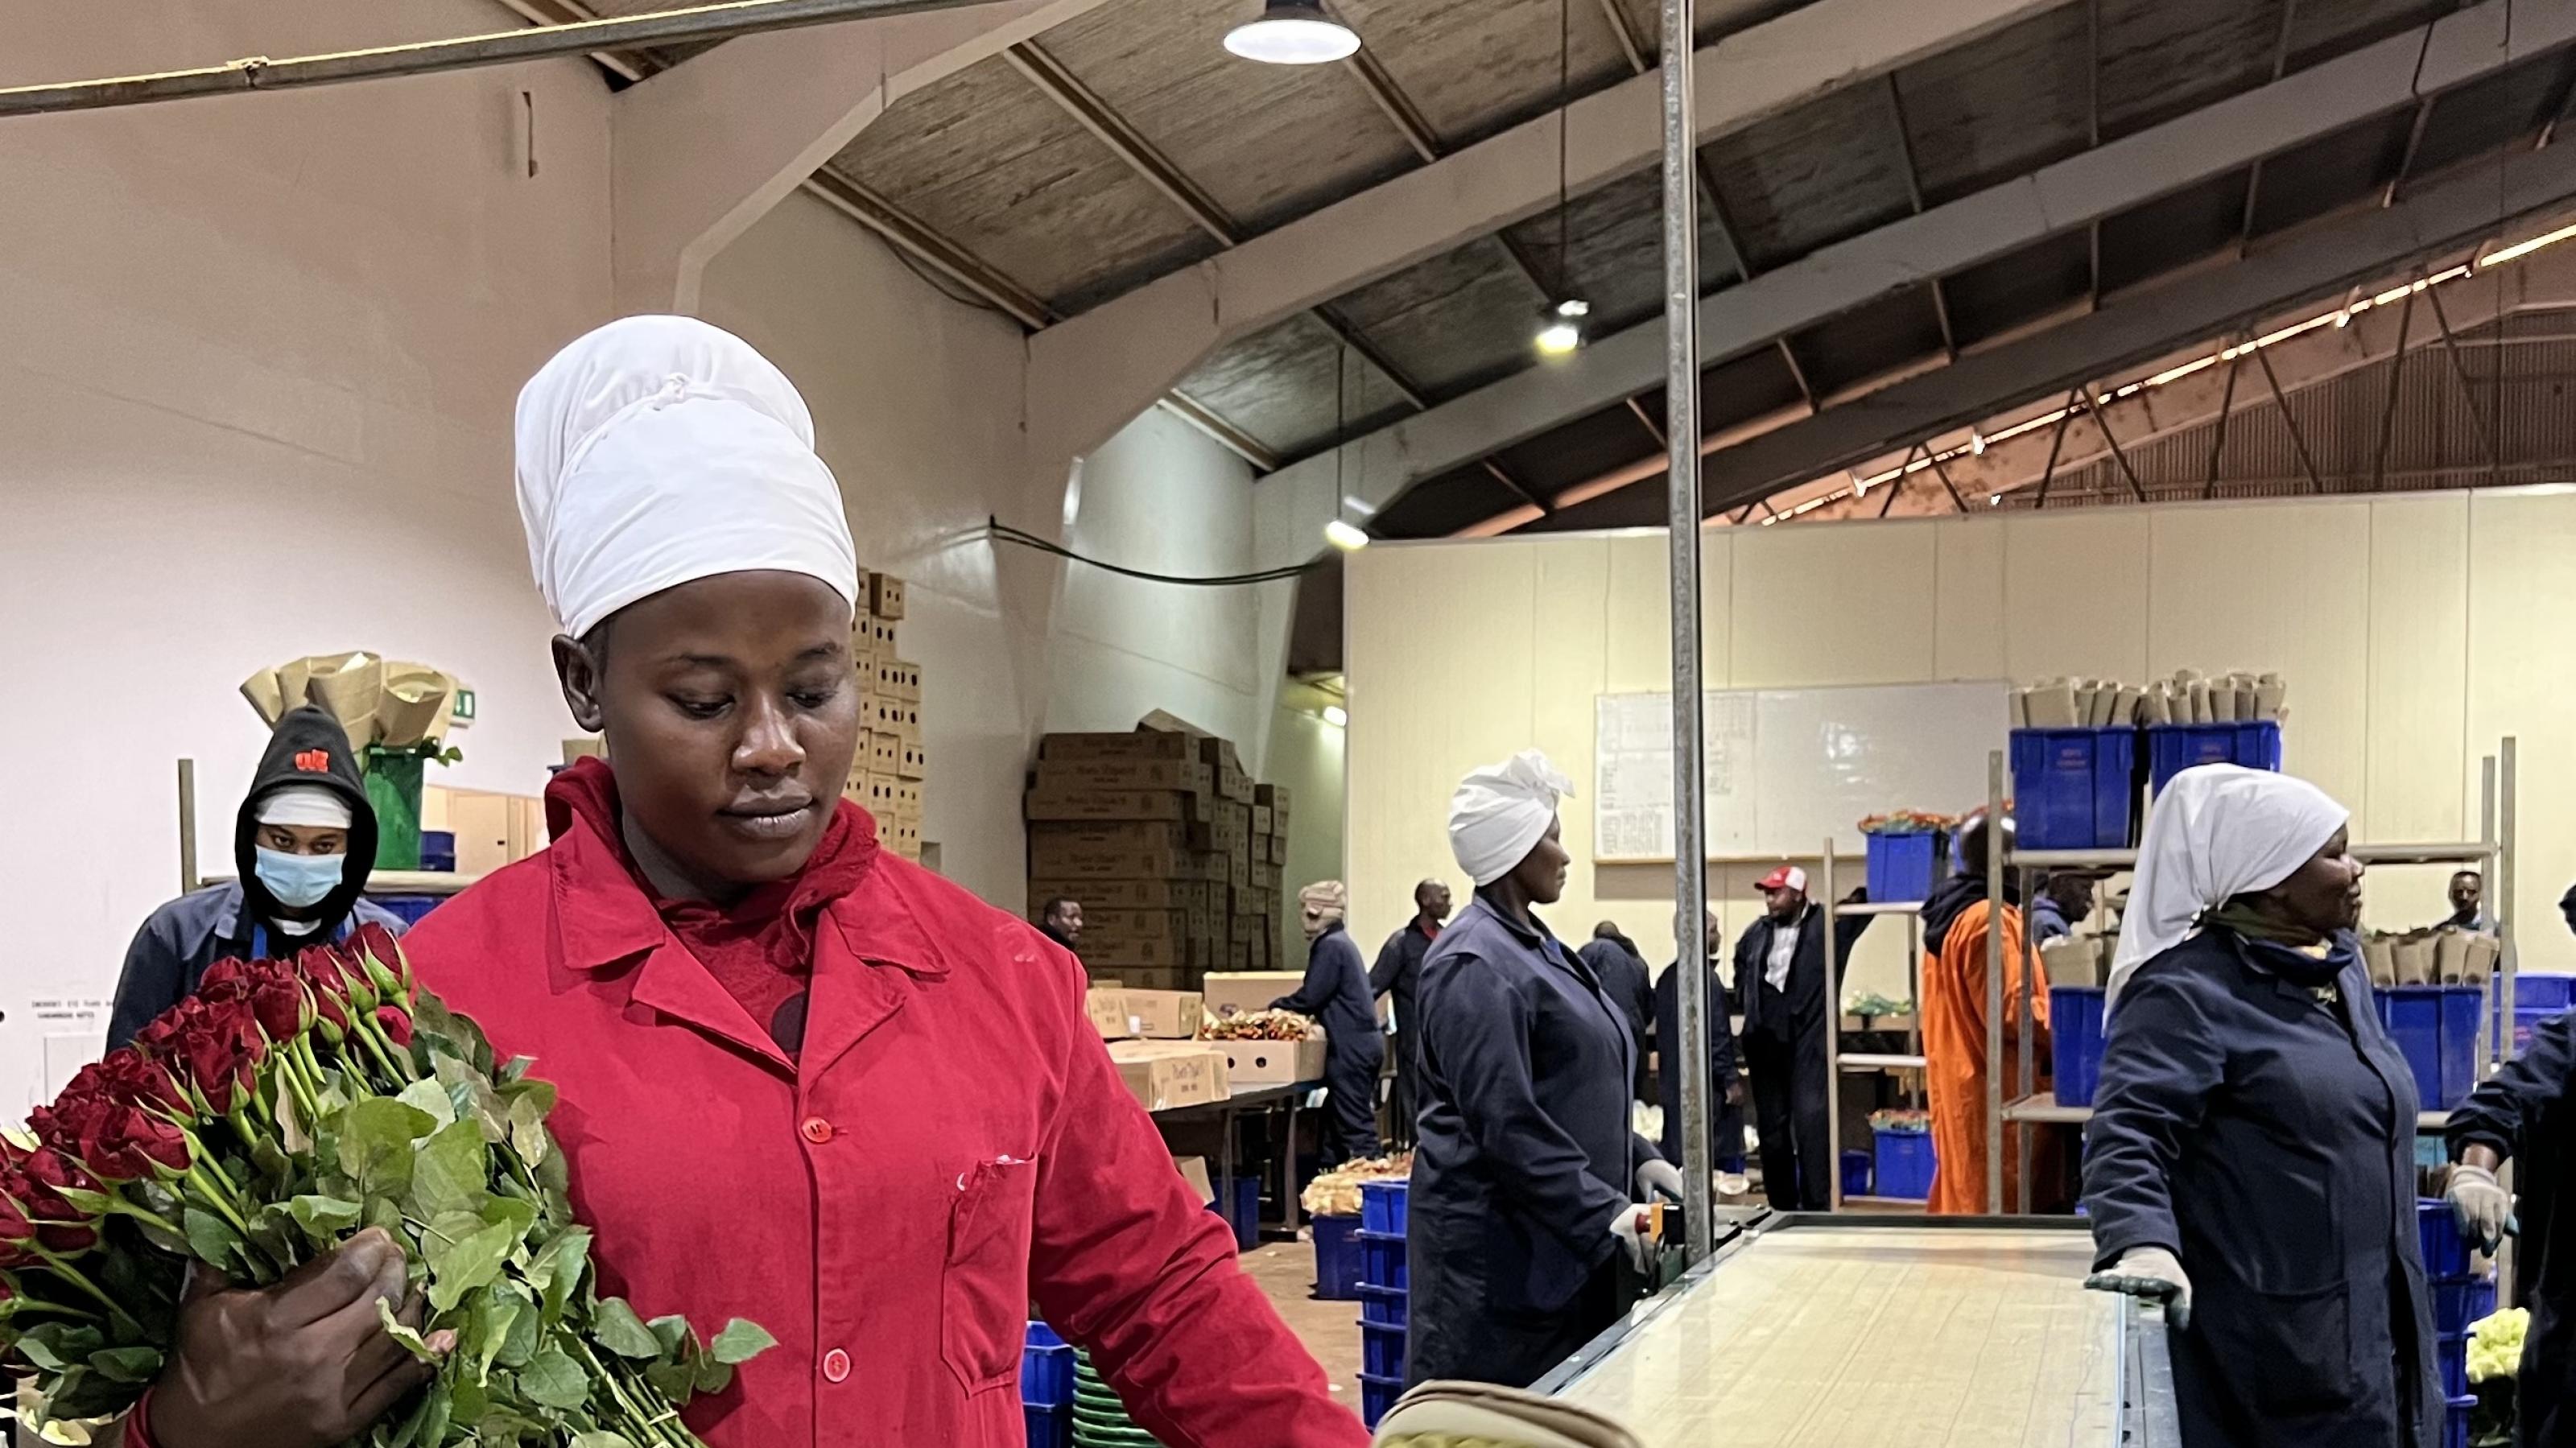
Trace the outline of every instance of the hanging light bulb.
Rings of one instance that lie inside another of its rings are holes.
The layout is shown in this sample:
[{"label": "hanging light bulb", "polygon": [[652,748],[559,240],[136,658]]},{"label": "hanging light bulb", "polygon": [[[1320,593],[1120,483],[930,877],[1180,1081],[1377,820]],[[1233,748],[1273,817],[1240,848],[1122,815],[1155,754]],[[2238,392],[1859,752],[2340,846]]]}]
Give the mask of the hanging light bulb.
[{"label": "hanging light bulb", "polygon": [[1265,0],[1262,17],[1229,31],[1223,42],[1225,50],[1241,58],[1278,65],[1313,65],[1346,59],[1361,47],[1357,33],[1329,16],[1316,0]]},{"label": "hanging light bulb", "polygon": [[1337,728],[1347,727],[1349,717],[1346,710],[1340,705],[1326,704],[1321,711],[1321,717],[1327,724]]},{"label": "hanging light bulb", "polygon": [[1338,517],[1326,523],[1324,530],[1325,540],[1334,547],[1346,552],[1359,550],[1367,546],[1370,541],[1369,535],[1362,529]]},{"label": "hanging light bulb", "polygon": [[1534,337],[1534,346],[1541,355],[1553,357],[1568,355],[1578,349],[1584,341],[1583,320],[1589,315],[1589,304],[1581,299],[1568,298],[1545,310],[1541,316],[1539,328]]}]

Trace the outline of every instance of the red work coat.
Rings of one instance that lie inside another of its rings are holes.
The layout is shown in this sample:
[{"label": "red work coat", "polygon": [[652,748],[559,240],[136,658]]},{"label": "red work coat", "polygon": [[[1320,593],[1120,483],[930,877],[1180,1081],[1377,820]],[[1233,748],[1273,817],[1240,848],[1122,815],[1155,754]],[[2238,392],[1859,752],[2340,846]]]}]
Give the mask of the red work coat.
[{"label": "red work coat", "polygon": [[425,985],[482,1023],[502,1055],[526,1054],[561,1093],[553,1124],[567,1156],[578,1215],[594,1226],[602,1292],[627,1296],[643,1317],[682,1312],[707,1335],[736,1315],[757,1321],[780,1340],[723,1394],[699,1400],[686,1418],[714,1448],[867,1445],[1018,1448],[1026,1438],[1017,1385],[1028,1304],[1093,1353],[1140,1423],[1170,1445],[1365,1445],[1368,1436],[1236,1261],[1229,1228],[1189,1195],[1150,1119],[1125,1089],[1084,1011],[1081,967],[1032,928],[918,867],[882,854],[817,923],[806,1035],[793,1062],[668,930],[612,845],[555,807],[556,842],[436,910],[404,943]]}]

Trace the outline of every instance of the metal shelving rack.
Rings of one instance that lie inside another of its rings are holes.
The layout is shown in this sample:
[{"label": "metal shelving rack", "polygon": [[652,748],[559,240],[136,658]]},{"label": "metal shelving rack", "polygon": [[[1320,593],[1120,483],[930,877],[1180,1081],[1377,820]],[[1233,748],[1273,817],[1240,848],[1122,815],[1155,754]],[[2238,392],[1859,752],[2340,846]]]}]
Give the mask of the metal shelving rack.
[{"label": "metal shelving rack", "polygon": [[[2517,822],[2517,740],[2509,735],[2481,763],[2481,832],[2471,841],[2353,845],[2352,855],[2366,864],[2445,864],[2480,870],[2491,886],[2500,944],[2497,970],[2487,983],[2481,1017],[2489,1069],[2511,1059],[2514,1048],[2512,1025],[2516,973],[2514,878]],[[1986,1111],[1989,1148],[1986,1198],[1992,1212],[2004,1212],[2002,1133],[2007,1121],[2013,1125],[2021,1161],[2029,1163],[2034,1125],[2082,1124],[2092,1116],[2091,1107],[2061,1106],[2048,1094],[2005,1102],[2000,1071],[1988,1070]],[[2002,898],[2006,869],[2019,869],[2026,888],[2035,872],[2056,869],[2132,870],[2138,861],[2136,849],[1994,851],[1989,861],[1990,897]],[[1987,1060],[2002,1058],[2003,975],[2001,934],[1988,933]],[[2019,1004],[2021,1020],[2029,1021],[2039,964],[2036,944],[2026,932]],[[2004,753],[1990,753],[1988,819],[2003,817],[2005,796]],[[2032,1033],[2023,1031],[2019,1048],[2020,1081],[2036,1079]],[[2448,1120],[2448,1111],[2428,1110],[2419,1114],[2418,1131],[2439,1130]],[[2031,1180],[2023,1171],[2017,1209],[2029,1212]]]},{"label": "metal shelving rack", "polygon": [[[1926,1065],[1921,1038],[1922,901],[1868,902],[1846,906],[1840,903],[1835,871],[1836,843],[1828,838],[1822,855],[1823,942],[1828,964],[1829,1018],[1825,1038],[1828,1090],[1828,1163],[1832,1180],[1830,1200],[1835,1210],[1842,1207],[1840,1084],[1842,1076],[1923,1069]],[[1906,1054],[1843,1054],[1840,1049],[1843,976],[1833,957],[1839,918],[1845,915],[1894,916],[1904,920],[1907,933],[1906,957],[1910,1008]]]}]

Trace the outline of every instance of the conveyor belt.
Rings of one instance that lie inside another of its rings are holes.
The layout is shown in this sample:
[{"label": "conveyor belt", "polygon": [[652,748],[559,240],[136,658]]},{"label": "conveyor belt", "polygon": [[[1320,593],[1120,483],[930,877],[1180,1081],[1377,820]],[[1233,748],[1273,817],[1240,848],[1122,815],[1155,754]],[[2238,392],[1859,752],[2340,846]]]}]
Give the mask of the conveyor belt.
[{"label": "conveyor belt", "polygon": [[1651,1448],[1720,1444],[1728,1448],[2107,1448],[2121,1442],[2125,1415],[2135,1444],[2154,1442],[2135,1403],[2124,1413],[2124,1390],[2141,1360],[2121,1299],[2080,1288],[2093,1251],[2088,1233],[2028,1221],[1942,1225],[1785,1216],[1759,1224],[1538,1386],[1623,1421]]}]

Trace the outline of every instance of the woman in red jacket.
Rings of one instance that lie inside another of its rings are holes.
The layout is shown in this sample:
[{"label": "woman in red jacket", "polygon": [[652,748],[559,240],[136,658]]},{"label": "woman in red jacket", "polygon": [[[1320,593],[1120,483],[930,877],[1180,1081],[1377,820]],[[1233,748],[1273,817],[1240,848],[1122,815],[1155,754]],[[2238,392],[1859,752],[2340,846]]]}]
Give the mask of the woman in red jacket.
[{"label": "woman in red jacket", "polygon": [[[573,344],[530,383],[519,404],[520,494],[538,578],[565,631],[552,645],[565,698],[581,726],[605,733],[609,758],[569,768],[546,791],[553,843],[438,910],[405,943],[424,981],[561,1088],[557,1125],[582,1219],[597,1227],[600,1281],[646,1314],[759,1321],[781,1342],[688,1416],[713,1448],[870,1444],[1016,1448],[1025,1432],[1016,1385],[1027,1305],[1093,1352],[1140,1422],[1168,1444],[1358,1446],[1367,1436],[1235,1261],[1229,1230],[1191,1197],[1086,1020],[1080,965],[1017,918],[880,849],[869,816],[839,799],[861,728],[849,646],[858,575],[837,486],[811,450],[811,421],[788,381],[736,338],[688,319],[649,317],[616,322]],[[200,1292],[187,1308],[179,1354],[136,1424],[158,1448],[318,1448],[354,1433],[417,1381],[377,1327],[374,1299],[401,1293],[401,1258],[370,1233],[273,1292]]]}]

